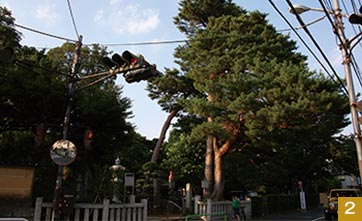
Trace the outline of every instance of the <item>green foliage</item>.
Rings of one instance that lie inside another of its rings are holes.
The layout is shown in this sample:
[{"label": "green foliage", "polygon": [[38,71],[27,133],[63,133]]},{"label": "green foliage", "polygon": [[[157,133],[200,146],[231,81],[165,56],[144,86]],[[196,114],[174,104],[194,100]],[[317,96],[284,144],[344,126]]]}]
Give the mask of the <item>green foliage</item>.
[{"label": "green foliage", "polygon": [[153,204],[157,204],[157,203],[153,197],[157,194],[154,191],[154,186],[156,182],[160,185],[166,181],[167,181],[167,176],[168,174],[166,170],[156,162],[149,161],[145,163],[144,164],[142,168],[143,173],[142,178],[138,179],[136,185],[136,189],[140,192],[139,196],[143,198],[151,199],[150,203]]},{"label": "green foliage", "polygon": [[88,199],[82,199],[85,201],[91,201],[98,200],[98,202],[102,202],[103,199],[112,199],[112,196],[114,192],[114,186],[112,182],[111,183],[112,177],[112,172],[107,164],[104,166],[96,168],[96,171],[94,171],[94,175],[88,190],[90,194],[88,195]]},{"label": "green foliage", "polygon": [[[185,33],[191,33],[188,44],[177,48],[175,54],[176,60],[187,77],[193,81],[193,85],[199,94],[207,95],[208,99],[200,96],[178,100],[188,114],[205,119],[208,118],[213,120],[193,126],[192,138],[212,135],[218,139],[218,146],[224,144],[233,134],[237,134],[237,140],[229,151],[230,154],[242,153],[243,156],[228,157],[225,165],[226,173],[239,174],[243,178],[227,177],[226,183],[238,180],[240,186],[257,189],[264,186],[268,192],[286,192],[294,189],[293,179],[302,179],[307,185],[318,179],[315,174],[329,166],[325,159],[329,157],[329,144],[334,140],[334,136],[349,123],[345,115],[349,112],[347,98],[338,93],[341,86],[321,74],[308,70],[306,63],[306,57],[295,51],[297,47],[294,41],[276,31],[274,27],[267,22],[266,15],[259,12],[248,12],[240,11],[236,14],[217,16],[200,15],[192,9],[208,1],[203,1],[198,5],[193,1],[182,1],[180,12],[177,22]],[[170,140],[169,148],[186,142],[181,135],[177,140]]]},{"label": "green foliage", "polygon": [[14,49],[19,47],[20,45],[19,43],[21,39],[21,33],[18,32],[14,27],[15,20],[12,16],[11,12],[5,7],[0,7],[0,33],[2,33],[0,36],[0,48],[3,48],[8,47]]},{"label": "green foliage", "polygon": [[149,91],[149,95],[151,99],[157,99],[159,104],[164,111],[170,112],[175,109],[180,108],[179,99],[183,98],[185,99],[191,96],[201,96],[195,89],[192,84],[194,82],[189,78],[188,78],[183,74],[179,71],[175,69],[166,69],[165,75],[155,78],[148,83],[147,90]]},{"label": "green foliage", "polygon": [[235,16],[239,15],[244,12],[240,7],[230,1],[220,0],[183,0],[179,2],[180,7],[179,14],[174,17],[174,22],[181,32],[189,36],[194,35],[198,30],[206,27],[209,21],[210,17],[219,17],[227,15],[231,15]]},{"label": "green foliage", "polygon": [[330,156],[327,158],[330,163],[330,167],[328,169],[332,171],[332,175],[337,176],[335,175],[348,174],[346,175],[353,174],[358,174],[358,167],[356,164],[357,160],[356,147],[353,139],[353,135],[346,136],[340,135],[342,136],[337,137],[329,144],[329,148],[328,152]]},{"label": "green foliage", "polygon": [[165,158],[162,163],[162,165],[170,170],[172,170],[175,178],[175,182],[178,182],[179,184],[194,183],[199,183],[202,178],[203,171],[204,165],[203,167],[205,149],[204,140],[201,136],[196,140],[186,134],[182,133],[177,135],[177,139],[170,137],[170,142],[164,146]]},{"label": "green foliage", "polygon": [[[34,197],[41,195],[52,196],[56,173],[56,166],[49,158],[49,149],[54,142],[62,138],[64,117],[68,99],[67,95],[69,79],[69,71],[72,65],[75,45],[71,43],[66,43],[59,47],[51,49],[46,53],[26,46],[20,47],[20,36],[12,27],[13,18],[1,8],[1,16],[8,16],[0,25],[1,36],[7,36],[5,43],[0,40],[0,49],[4,46],[19,46],[15,52],[16,64],[0,65],[0,153],[0,161],[1,165],[22,166],[36,166],[36,175],[34,185]],[[76,145],[78,152],[76,161],[70,165],[75,173],[74,177],[77,181],[84,199],[90,199],[96,196],[106,197],[110,195],[108,185],[110,181],[107,177],[104,184],[95,177],[106,176],[117,155],[121,157],[123,165],[131,172],[137,172],[150,157],[153,143],[135,133],[133,125],[128,121],[132,116],[130,99],[122,97],[122,87],[114,85],[115,76],[90,87],[86,86],[99,78],[84,78],[84,77],[107,70],[101,65],[101,59],[108,53],[105,48],[98,45],[93,45],[89,47],[84,45],[81,49],[81,64],[75,78],[77,79],[75,95],[72,99],[72,109],[70,117],[69,139]],[[88,127],[94,131],[94,137],[90,148],[84,147],[83,140],[84,132]],[[42,137],[40,145],[36,145],[31,128],[37,125],[42,126]],[[92,180],[96,183],[91,187]],[[50,188],[41,188],[45,186]]]}]

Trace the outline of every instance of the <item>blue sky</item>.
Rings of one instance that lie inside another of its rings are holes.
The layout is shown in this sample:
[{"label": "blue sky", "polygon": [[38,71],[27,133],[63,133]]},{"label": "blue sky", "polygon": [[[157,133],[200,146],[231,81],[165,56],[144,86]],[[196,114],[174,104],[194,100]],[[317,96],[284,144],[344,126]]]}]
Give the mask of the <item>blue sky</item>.
[{"label": "blue sky", "polygon": [[[70,0],[71,6],[75,21],[77,32],[83,36],[83,44],[97,43],[102,44],[125,44],[129,43],[176,40],[184,40],[185,38],[178,30],[173,23],[173,17],[178,14],[179,0],[134,0],[130,1],[120,0],[100,0],[94,1],[76,0]],[[66,38],[76,40],[76,32],[71,18],[67,0],[0,0],[0,5],[6,7],[11,10],[17,24],[39,31]],[[150,139],[158,137],[163,123],[168,114],[161,110],[156,101],[152,101],[147,95],[146,82],[127,84],[120,75],[117,79],[117,83],[124,86],[123,95],[130,98],[133,103],[132,109],[134,116],[131,120],[135,125],[138,132]],[[151,63],[156,64],[158,69],[163,72],[165,67],[169,68],[178,67],[173,61],[174,48],[179,44],[153,44],[133,46],[129,45],[107,46],[110,51],[121,53],[125,50],[141,54]],[[345,77],[341,63],[341,54],[338,49],[335,36],[332,32],[331,26],[327,19],[325,19],[308,27],[341,77]],[[267,13],[269,22],[275,26],[277,30],[284,30],[290,28],[277,12],[273,9],[268,0],[238,0],[234,3],[250,11],[257,10]],[[62,45],[64,41],[35,33],[24,29],[18,28],[23,34],[22,45],[34,46],[38,48],[52,48]],[[298,42],[299,51],[309,57],[309,65],[311,69],[319,70],[320,66],[305,48],[292,31],[284,31]],[[295,16],[288,13],[288,6],[285,0],[273,0],[277,7],[295,27],[299,26]],[[322,16],[321,12],[310,11],[301,15],[306,24]],[[294,4],[300,3],[315,8],[321,8],[319,1],[302,0],[298,1],[294,0]],[[349,23],[345,20],[346,28],[346,35],[349,39],[355,35]],[[298,31],[312,49],[316,51],[311,42],[305,35],[303,30]],[[347,11],[342,8],[342,12],[348,14],[352,12],[351,5],[347,3]],[[360,92],[360,87],[355,79],[356,92]],[[352,132],[347,127],[346,133]],[[356,47],[357,51],[362,49]]]}]

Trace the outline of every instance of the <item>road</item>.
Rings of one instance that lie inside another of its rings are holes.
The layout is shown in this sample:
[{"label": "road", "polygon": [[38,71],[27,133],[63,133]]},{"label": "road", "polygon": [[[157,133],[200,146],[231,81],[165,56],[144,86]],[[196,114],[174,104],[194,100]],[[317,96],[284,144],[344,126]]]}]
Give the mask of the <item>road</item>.
[{"label": "road", "polygon": [[268,215],[267,217],[263,217],[252,219],[254,221],[287,221],[285,220],[292,221],[325,221],[324,217],[323,208],[314,208],[316,209],[311,209],[304,212],[297,211],[283,214],[276,214]]}]

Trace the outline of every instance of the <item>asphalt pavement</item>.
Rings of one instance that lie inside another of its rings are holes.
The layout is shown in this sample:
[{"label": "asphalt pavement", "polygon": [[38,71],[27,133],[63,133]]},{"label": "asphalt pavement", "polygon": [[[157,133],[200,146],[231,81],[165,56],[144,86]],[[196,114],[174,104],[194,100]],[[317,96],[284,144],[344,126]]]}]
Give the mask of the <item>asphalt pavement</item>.
[{"label": "asphalt pavement", "polygon": [[263,217],[259,217],[253,218],[250,220],[261,221],[311,221],[317,221],[321,220],[321,221],[325,220],[324,217],[323,209],[324,208],[320,207],[318,208],[314,208],[303,211],[298,210],[292,211],[287,212],[279,214],[271,214],[267,216]]}]

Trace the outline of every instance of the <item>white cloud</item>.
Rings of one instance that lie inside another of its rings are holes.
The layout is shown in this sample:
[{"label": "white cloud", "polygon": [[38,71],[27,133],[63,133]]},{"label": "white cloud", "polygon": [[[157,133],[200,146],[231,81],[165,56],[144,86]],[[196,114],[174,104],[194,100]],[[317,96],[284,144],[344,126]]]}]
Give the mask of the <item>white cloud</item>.
[{"label": "white cloud", "polygon": [[[155,29],[158,25],[160,20],[159,19],[159,12],[151,9],[147,9],[142,11],[137,10],[133,14],[131,18],[127,23],[127,29],[129,33],[134,34],[145,32]],[[140,11],[141,15],[137,15]]]},{"label": "white cloud", "polygon": [[96,14],[94,18],[94,21],[97,23],[102,23],[102,21],[104,18],[104,11],[102,10],[98,10],[97,9]]},{"label": "white cloud", "polygon": [[114,32],[124,34],[139,34],[148,32],[156,29],[160,21],[159,9],[143,8],[140,4],[135,4],[123,5],[126,3],[124,1],[116,0],[110,0],[111,7],[109,9],[110,13],[103,9],[98,10],[94,18],[94,21],[99,24],[110,26]]},{"label": "white cloud", "polygon": [[42,4],[38,6],[37,5],[35,12],[35,17],[44,21],[44,23],[48,24],[52,24],[56,23],[58,16],[56,12],[56,4]]},{"label": "white cloud", "polygon": [[115,5],[120,3],[120,0],[110,0],[110,5]]}]

